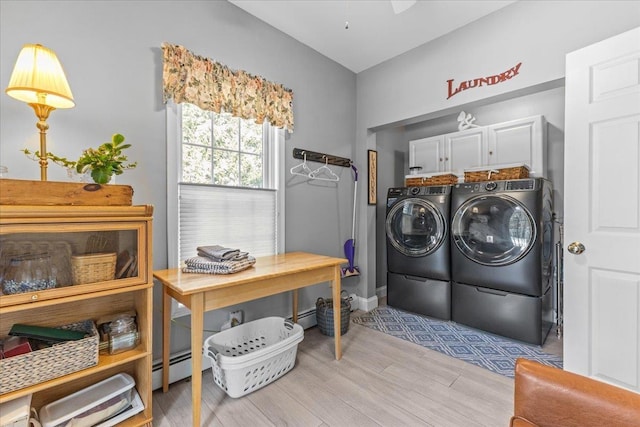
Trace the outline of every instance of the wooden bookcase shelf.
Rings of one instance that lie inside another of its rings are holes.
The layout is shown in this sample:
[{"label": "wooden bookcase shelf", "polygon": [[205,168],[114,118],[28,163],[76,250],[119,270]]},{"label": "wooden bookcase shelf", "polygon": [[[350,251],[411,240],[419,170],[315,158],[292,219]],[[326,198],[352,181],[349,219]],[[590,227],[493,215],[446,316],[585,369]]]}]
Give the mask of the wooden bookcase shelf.
[{"label": "wooden bookcase shelf", "polygon": [[99,242],[101,251],[121,254],[125,252],[135,257],[137,267],[121,278],[93,283],[73,285],[69,282],[70,273],[64,270],[69,267],[67,257],[51,254],[58,280],[57,287],[49,290],[6,295],[0,293],[0,338],[6,337],[13,324],[20,323],[43,326],[57,326],[105,316],[135,309],[140,341],[136,348],[114,355],[100,352],[97,365],[66,375],[5,393],[0,395],[0,404],[27,395],[32,395],[32,406],[39,409],[44,405],[119,373],[128,373],[135,379],[137,391],[145,407],[144,411],[118,424],[124,426],[151,425],[152,419],[152,288],[152,206],[44,206],[0,205],[0,272],[6,265],[9,257],[16,255],[15,248],[29,247],[24,243],[36,242],[33,246],[63,244],[74,256],[95,252],[95,242]]}]

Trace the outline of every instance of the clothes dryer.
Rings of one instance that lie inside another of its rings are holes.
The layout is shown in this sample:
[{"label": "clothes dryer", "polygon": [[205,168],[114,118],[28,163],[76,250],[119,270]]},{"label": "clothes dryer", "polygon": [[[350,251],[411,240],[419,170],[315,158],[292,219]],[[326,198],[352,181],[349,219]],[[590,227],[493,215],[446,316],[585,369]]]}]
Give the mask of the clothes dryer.
[{"label": "clothes dryer", "polygon": [[451,316],[451,285],[449,221],[451,186],[394,187],[388,190],[386,226],[387,245],[387,304],[408,311],[448,320]]},{"label": "clothes dryer", "polygon": [[535,344],[542,344],[552,324],[552,295],[553,217],[553,205],[552,188],[550,181],[540,178],[457,184],[452,191],[451,255],[452,273],[452,317],[454,321]]}]

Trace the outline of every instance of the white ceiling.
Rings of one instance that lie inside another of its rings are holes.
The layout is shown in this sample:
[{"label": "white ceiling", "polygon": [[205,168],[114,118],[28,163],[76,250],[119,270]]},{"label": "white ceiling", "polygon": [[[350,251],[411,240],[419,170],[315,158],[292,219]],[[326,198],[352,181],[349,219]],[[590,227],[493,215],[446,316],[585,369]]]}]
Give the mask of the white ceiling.
[{"label": "white ceiling", "polygon": [[[383,0],[228,0],[233,4],[335,61],[356,73],[371,67],[448,33],[510,4],[516,0],[501,1],[489,0],[419,0],[415,2]],[[410,6],[407,10],[396,14],[392,4]]]}]

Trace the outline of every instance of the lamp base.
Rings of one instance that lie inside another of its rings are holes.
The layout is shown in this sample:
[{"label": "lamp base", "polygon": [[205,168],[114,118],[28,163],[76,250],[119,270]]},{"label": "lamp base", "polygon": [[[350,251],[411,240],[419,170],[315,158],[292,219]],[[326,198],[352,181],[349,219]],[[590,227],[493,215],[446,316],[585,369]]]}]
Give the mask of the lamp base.
[{"label": "lamp base", "polygon": [[55,107],[43,104],[33,103],[28,103],[34,109],[35,113],[39,120],[36,125],[40,132],[40,158],[39,162],[41,170],[41,181],[47,181],[47,170],[48,164],[46,146],[46,131],[48,130],[49,126],[46,121],[48,118],[51,111],[55,110]]}]

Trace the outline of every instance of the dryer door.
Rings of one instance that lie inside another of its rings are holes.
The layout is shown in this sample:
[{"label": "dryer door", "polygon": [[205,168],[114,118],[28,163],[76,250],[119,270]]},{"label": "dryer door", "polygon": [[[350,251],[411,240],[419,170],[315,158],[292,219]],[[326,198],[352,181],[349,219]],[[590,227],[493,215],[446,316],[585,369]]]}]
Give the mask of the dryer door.
[{"label": "dryer door", "polygon": [[444,218],[436,206],[428,200],[416,198],[407,198],[399,201],[391,207],[387,214],[386,225],[386,232],[388,240],[398,251],[407,256],[416,257],[428,255],[438,249],[444,240],[446,231]]},{"label": "dryer door", "polygon": [[469,259],[480,264],[494,266],[501,266],[511,264],[517,261],[527,254],[536,240],[536,225],[529,211],[518,201],[505,195],[485,195],[472,198],[463,203],[455,213],[452,222],[451,231],[456,247]]}]

